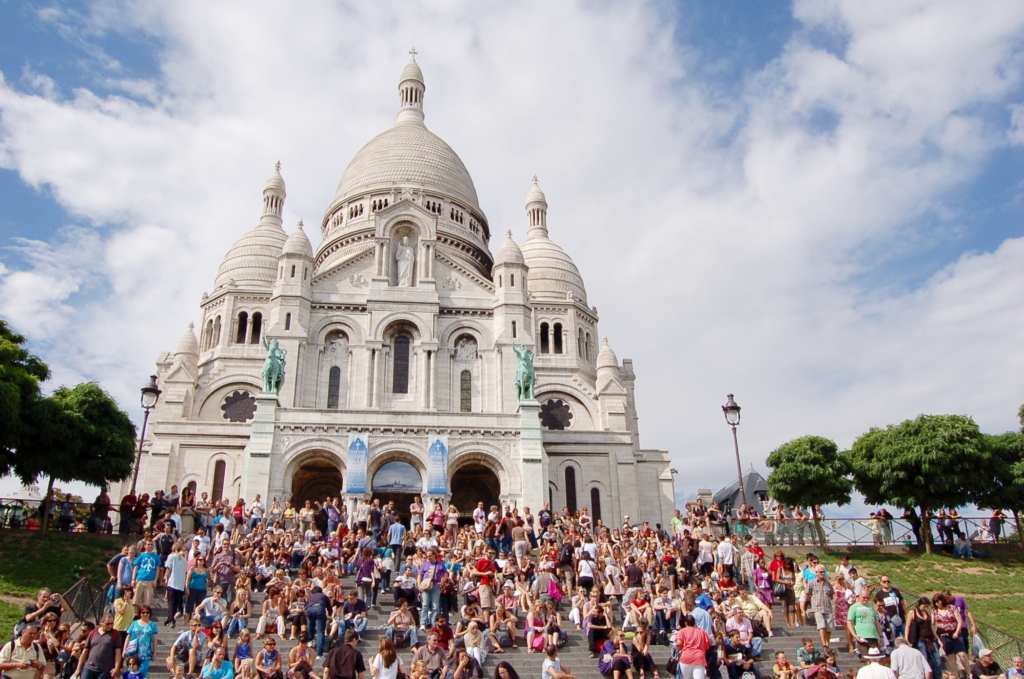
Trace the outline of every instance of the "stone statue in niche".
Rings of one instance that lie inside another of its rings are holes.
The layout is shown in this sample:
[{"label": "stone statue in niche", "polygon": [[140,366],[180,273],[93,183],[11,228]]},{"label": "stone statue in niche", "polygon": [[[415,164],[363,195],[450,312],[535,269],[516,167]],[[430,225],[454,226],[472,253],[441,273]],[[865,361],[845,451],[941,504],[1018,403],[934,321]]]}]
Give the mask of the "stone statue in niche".
[{"label": "stone statue in niche", "polygon": [[456,343],[454,356],[454,360],[459,361],[469,361],[476,360],[477,356],[477,343],[473,338],[467,337],[461,337]]},{"label": "stone statue in niche", "polygon": [[325,357],[330,358],[335,358],[339,357],[344,358],[347,354],[347,339],[343,336],[338,335],[328,339],[325,349]]},{"label": "stone statue in niche", "polygon": [[413,246],[409,245],[409,236],[402,236],[401,244],[396,247],[397,283],[398,287],[410,287],[412,284],[412,273],[415,260],[415,254]]}]

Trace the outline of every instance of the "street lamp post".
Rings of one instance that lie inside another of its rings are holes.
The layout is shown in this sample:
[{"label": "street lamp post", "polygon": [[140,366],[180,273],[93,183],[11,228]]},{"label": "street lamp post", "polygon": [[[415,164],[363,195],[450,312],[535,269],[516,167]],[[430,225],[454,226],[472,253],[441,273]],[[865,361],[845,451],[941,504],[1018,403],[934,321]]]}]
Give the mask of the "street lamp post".
[{"label": "street lamp post", "polygon": [[737,427],[740,422],[740,413],[741,409],[735,401],[732,393],[727,395],[727,403],[722,408],[727,423],[731,426],[734,440],[740,498],[741,503],[746,502],[746,497],[743,480],[738,444]]},{"label": "street lamp post", "polygon": [[157,386],[156,381],[156,375],[151,375],[150,380],[141,390],[141,405],[144,410],[144,420],[139,440],[137,456],[131,490],[131,495],[134,496],[136,492],[136,488],[140,467],[143,443],[146,432],[147,424],[151,409],[156,405],[161,391]]}]

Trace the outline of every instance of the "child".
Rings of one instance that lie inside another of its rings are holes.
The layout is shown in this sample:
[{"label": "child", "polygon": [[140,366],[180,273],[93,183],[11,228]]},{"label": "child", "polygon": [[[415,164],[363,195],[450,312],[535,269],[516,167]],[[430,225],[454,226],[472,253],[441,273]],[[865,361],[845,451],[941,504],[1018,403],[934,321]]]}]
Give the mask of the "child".
[{"label": "child", "polygon": [[775,653],[775,663],[773,666],[773,671],[775,679],[794,679],[797,670],[789,663],[783,650]]},{"label": "child", "polygon": [[233,662],[236,673],[240,673],[244,662],[248,660],[252,659],[251,635],[248,629],[243,629],[240,634],[238,642],[236,646],[234,659]]},{"label": "child", "polygon": [[427,670],[427,665],[425,660],[419,660],[414,663],[412,668],[411,679],[429,679],[429,674]]},{"label": "child", "polygon": [[128,657],[127,664],[128,669],[122,674],[122,679],[145,679],[145,677],[141,671],[141,661],[137,655]]}]

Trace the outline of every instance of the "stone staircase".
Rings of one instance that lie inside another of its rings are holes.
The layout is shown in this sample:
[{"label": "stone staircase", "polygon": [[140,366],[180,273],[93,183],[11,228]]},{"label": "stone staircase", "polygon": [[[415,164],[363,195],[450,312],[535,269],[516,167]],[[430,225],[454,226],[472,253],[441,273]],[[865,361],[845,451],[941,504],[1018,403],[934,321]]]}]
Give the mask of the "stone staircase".
[{"label": "stone staircase", "polygon": [[[781,609],[777,604],[773,609],[777,623],[774,631],[775,636],[764,640],[761,668],[763,679],[770,679],[775,651],[784,651],[792,664],[796,664],[796,654],[801,645],[801,638],[808,636],[815,639],[816,648],[820,648],[817,631],[814,627],[785,628]],[[568,642],[558,652],[564,667],[579,677],[598,677],[597,660],[589,656],[586,636],[565,618],[563,628],[567,632]],[[521,646],[516,649],[505,649],[504,653],[489,653],[483,670],[486,676],[493,676],[497,664],[503,660],[509,661],[523,678],[540,676],[544,653],[528,653],[520,628],[517,642]],[[368,626],[358,647],[369,665],[370,658],[377,652],[388,616],[393,607],[391,593],[385,593],[379,598],[380,610],[371,607],[368,616]],[[166,606],[162,589],[157,592],[153,617],[160,625],[158,657],[151,665],[150,676],[169,677],[164,662],[169,646],[185,627],[180,620],[175,630],[161,624],[166,617]],[[840,668],[845,671],[859,668],[859,662],[855,656],[846,652],[841,630],[838,635],[834,632],[832,648],[837,652]],[[652,646],[651,653],[662,676],[667,676],[664,669],[670,654],[669,646]],[[287,663],[287,653],[299,642],[286,640],[277,644]],[[265,594],[254,591],[253,610],[260,611]],[[401,648],[398,655],[411,667],[412,648]],[[249,630],[254,633],[258,616],[250,619]],[[350,576],[343,579],[346,589],[354,584]],[[253,640],[254,654],[261,647],[260,642]],[[233,640],[229,648],[233,656],[234,644]],[[425,634],[421,631],[421,642],[425,642]]]}]

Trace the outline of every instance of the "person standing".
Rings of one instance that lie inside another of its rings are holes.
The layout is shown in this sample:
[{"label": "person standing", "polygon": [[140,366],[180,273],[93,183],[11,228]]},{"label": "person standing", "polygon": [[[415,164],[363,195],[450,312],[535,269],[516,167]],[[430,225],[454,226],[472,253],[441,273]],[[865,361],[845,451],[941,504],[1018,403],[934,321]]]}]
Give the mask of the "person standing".
[{"label": "person standing", "polygon": [[175,628],[177,619],[181,614],[185,605],[186,576],[188,568],[183,541],[179,540],[174,543],[172,551],[166,560],[164,566],[166,573],[166,590],[168,601],[168,612],[165,624]]},{"label": "person standing", "polygon": [[135,598],[133,603],[137,606],[152,606],[157,576],[161,561],[159,557],[155,552],[152,540],[146,540],[143,544],[142,552],[133,560],[133,575],[132,586],[135,592]]},{"label": "person standing", "polygon": [[320,586],[314,586],[306,604],[305,613],[311,635],[315,637],[316,651],[316,656],[318,660],[322,659],[326,652],[325,634],[328,619],[333,615],[331,599],[325,594]]},{"label": "person standing", "polygon": [[891,668],[899,679],[926,679],[932,676],[932,670],[923,654],[909,644],[905,637],[900,636],[895,639],[895,649],[890,656]]},{"label": "person standing", "polygon": [[896,679],[895,673],[888,666],[889,658],[877,648],[872,648],[869,653],[865,654],[863,658],[865,662],[864,666],[860,668],[857,673],[857,679]]},{"label": "person standing", "polygon": [[432,547],[427,551],[427,560],[420,565],[417,586],[422,595],[423,609],[421,623],[421,630],[432,626],[436,617],[440,612],[440,583],[447,571],[445,564],[438,559],[438,553],[436,548]]},{"label": "person standing", "polygon": [[366,669],[362,653],[355,648],[359,642],[359,634],[350,628],[345,634],[344,643],[329,651],[324,662],[324,679],[363,679]]},{"label": "person standing", "polygon": [[881,602],[885,609],[885,613],[893,629],[894,637],[903,637],[906,628],[907,612],[906,604],[903,596],[898,588],[892,586],[890,577],[884,575],[879,578],[880,589],[874,593],[874,602]]},{"label": "person standing", "polygon": [[878,646],[881,633],[877,614],[874,607],[868,603],[870,594],[868,588],[864,587],[858,597],[856,602],[849,608],[847,625],[857,643],[859,649],[862,655],[866,655],[870,648]]},{"label": "person standing", "polygon": [[810,609],[814,613],[816,625],[824,648],[830,648],[831,631],[835,623],[834,605],[835,591],[829,579],[825,566],[819,563],[815,567],[815,578],[807,583],[807,591],[810,597]]},{"label": "person standing", "polygon": [[114,620],[112,615],[106,614],[100,618],[99,627],[90,634],[83,648],[74,677],[84,679],[117,679],[120,675],[122,659],[122,652],[121,648],[123,639],[120,633],[113,629]]}]

